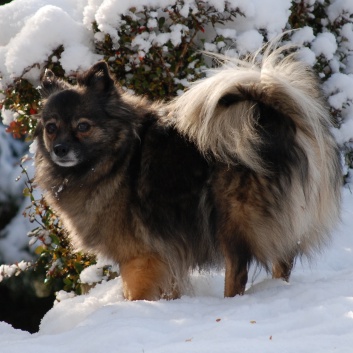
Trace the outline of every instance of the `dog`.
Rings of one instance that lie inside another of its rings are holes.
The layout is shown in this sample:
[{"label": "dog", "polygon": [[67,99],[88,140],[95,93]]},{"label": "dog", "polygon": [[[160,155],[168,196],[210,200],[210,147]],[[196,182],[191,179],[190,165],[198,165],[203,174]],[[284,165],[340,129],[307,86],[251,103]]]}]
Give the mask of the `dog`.
[{"label": "dog", "polygon": [[43,191],[46,200],[59,216],[77,249],[103,255],[118,263],[123,284],[124,297],[129,300],[151,300],[178,298],[185,291],[189,270],[225,266],[224,297],[243,295],[247,282],[249,265],[254,261],[278,278],[288,281],[296,258],[304,255],[310,257],[329,241],[333,228],[339,219],[342,176],[339,150],[330,131],[331,119],[316,77],[312,70],[296,59],[295,53],[286,53],[286,47],[268,48],[262,53],[244,61],[222,58],[223,64],[206,77],[194,83],[185,93],[169,102],[151,102],[123,91],[111,75],[106,63],[99,62],[78,76],[76,85],[71,85],[58,78],[48,69],[41,79],[42,109],[36,130],[37,149],[35,157],[36,172],[35,181]]}]

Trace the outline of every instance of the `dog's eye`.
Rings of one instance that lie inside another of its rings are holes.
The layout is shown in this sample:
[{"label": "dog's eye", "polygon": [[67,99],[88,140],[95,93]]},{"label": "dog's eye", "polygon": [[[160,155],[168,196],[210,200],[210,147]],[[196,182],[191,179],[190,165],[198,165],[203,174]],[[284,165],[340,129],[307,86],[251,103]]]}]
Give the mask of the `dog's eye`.
[{"label": "dog's eye", "polygon": [[77,130],[80,132],[87,132],[90,128],[91,127],[89,123],[85,122],[82,122],[77,125]]},{"label": "dog's eye", "polygon": [[57,131],[57,127],[55,123],[48,123],[45,127],[46,130],[48,134],[53,134]]}]

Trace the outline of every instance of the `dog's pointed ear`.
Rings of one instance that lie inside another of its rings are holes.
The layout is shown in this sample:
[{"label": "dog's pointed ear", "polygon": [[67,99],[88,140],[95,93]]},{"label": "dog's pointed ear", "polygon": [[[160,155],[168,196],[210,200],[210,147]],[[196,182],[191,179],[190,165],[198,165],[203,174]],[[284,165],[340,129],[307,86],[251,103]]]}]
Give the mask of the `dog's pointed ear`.
[{"label": "dog's pointed ear", "polygon": [[89,87],[94,89],[98,93],[105,93],[110,91],[115,85],[114,81],[110,74],[108,66],[105,61],[100,61],[94,65],[87,71],[78,77],[77,82],[81,85]]},{"label": "dog's pointed ear", "polygon": [[62,82],[58,80],[54,73],[49,69],[46,69],[41,79],[40,93],[42,98],[48,98],[53,92],[64,89]]}]

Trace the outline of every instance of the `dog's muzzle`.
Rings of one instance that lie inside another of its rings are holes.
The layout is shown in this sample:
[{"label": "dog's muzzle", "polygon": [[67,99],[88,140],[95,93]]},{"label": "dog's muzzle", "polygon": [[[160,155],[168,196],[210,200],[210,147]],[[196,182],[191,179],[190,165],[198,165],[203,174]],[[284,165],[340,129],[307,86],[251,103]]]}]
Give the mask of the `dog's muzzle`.
[{"label": "dog's muzzle", "polygon": [[61,144],[57,144],[53,147],[53,151],[51,153],[51,157],[54,163],[60,166],[65,167],[69,167],[77,165],[79,163],[79,159],[74,151],[70,148],[69,144],[65,143],[59,143]]},{"label": "dog's muzzle", "polygon": [[68,145],[66,143],[62,143],[54,146],[53,150],[54,150],[55,155],[61,158],[65,157],[68,153],[70,149]]}]

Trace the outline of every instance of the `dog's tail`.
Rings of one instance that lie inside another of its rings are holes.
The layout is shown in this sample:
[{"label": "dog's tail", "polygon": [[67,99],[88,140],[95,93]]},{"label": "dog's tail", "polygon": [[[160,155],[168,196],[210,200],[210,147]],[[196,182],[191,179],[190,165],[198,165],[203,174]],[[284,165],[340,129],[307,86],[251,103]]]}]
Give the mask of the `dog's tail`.
[{"label": "dog's tail", "polygon": [[[244,61],[231,59],[217,56],[224,63],[219,69],[211,70],[211,76],[197,82],[187,91],[173,102],[174,120],[178,130],[190,139],[195,142],[201,152],[214,157],[220,161],[232,165],[240,163],[261,174],[271,174],[271,163],[265,157],[263,153],[266,148],[271,128],[270,117],[281,114],[294,124],[296,129],[303,133],[301,144],[313,143],[315,147],[315,152],[322,156],[326,154],[327,134],[330,124],[330,116],[321,95],[317,80],[311,69],[302,62],[295,59],[295,52],[285,56],[284,52],[294,49],[288,46],[273,48],[276,44],[269,44],[265,50],[256,54]],[[268,116],[268,121],[264,120],[263,116]]]},{"label": "dog's tail", "polygon": [[[270,44],[265,50],[244,61],[221,58],[224,63],[213,75],[195,83],[188,91],[172,103],[173,123],[178,131],[192,141],[205,156],[229,165],[253,171],[265,185],[271,179],[274,185],[271,194],[279,205],[275,206],[283,211],[276,216],[282,228],[277,237],[288,244],[297,241],[302,253],[308,254],[326,241],[339,216],[340,204],[340,187],[342,183],[341,164],[338,147],[330,131],[331,125],[331,116],[322,96],[318,81],[313,71],[297,59],[292,47],[274,47]],[[282,234],[286,229],[291,234],[287,236]]]}]

